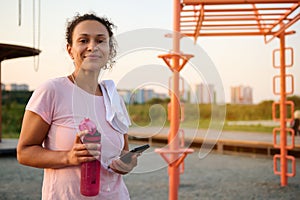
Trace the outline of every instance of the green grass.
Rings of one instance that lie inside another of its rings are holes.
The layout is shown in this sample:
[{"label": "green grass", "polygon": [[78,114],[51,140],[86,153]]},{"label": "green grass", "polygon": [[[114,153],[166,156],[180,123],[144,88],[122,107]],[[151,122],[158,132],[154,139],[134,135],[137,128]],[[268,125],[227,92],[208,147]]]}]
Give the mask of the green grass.
[{"label": "green grass", "polygon": [[15,132],[16,133],[11,132],[9,133],[2,133],[2,138],[19,138],[19,133]]},{"label": "green grass", "polygon": [[[259,125],[229,125],[225,122],[222,130],[227,131],[238,131],[253,132],[272,133],[274,127],[270,127]],[[200,120],[200,123],[197,123],[197,121],[189,121],[181,123],[181,127],[186,128],[194,128],[205,129],[209,128],[210,122],[210,120],[203,119],[205,120]]]},{"label": "green grass", "polygon": [[[227,123],[225,123],[222,130],[227,131],[237,131],[254,132],[269,133],[271,134],[274,127],[267,127],[259,125],[248,125],[250,126],[242,125],[227,125]],[[209,126],[210,121],[208,120],[202,120],[199,124],[195,121],[189,121],[183,122],[179,125],[183,128],[192,128],[197,129],[195,128],[203,129],[207,129]],[[19,132],[8,132],[10,133],[5,132],[3,133],[2,134],[2,138],[19,138]],[[169,122],[167,122],[164,124],[159,123],[155,124],[156,123],[150,125],[154,126],[158,126],[163,125],[167,127],[169,127]],[[145,122],[143,123],[137,123],[136,126],[145,126],[150,124]]]},{"label": "green grass", "polygon": [[[127,106],[128,112],[132,121],[135,126],[168,126],[171,124],[168,120],[168,105],[164,102],[156,103],[158,104],[130,105]],[[226,120],[231,121],[236,121],[243,120],[241,121],[262,120],[270,120],[271,114],[272,102],[267,101],[256,105],[226,105]],[[21,127],[22,119],[24,112],[25,104],[20,104],[13,101],[10,101],[2,106],[2,138],[18,138]],[[180,123],[180,127],[184,128],[201,129],[207,129],[210,125],[210,120],[212,113],[212,106],[204,104],[200,105],[190,104],[186,103],[184,107],[184,121]],[[225,122],[223,128],[224,131],[240,131],[253,132],[272,133],[273,127],[267,127],[260,125],[230,125]],[[222,117],[224,109],[223,106],[214,105],[214,110],[213,115],[216,117]],[[295,109],[299,109],[299,104]],[[210,128],[214,128],[212,125]],[[201,116],[200,121],[199,116]]]},{"label": "green grass", "polygon": [[11,102],[2,106],[2,138],[18,138],[21,128],[22,120],[25,108],[25,105],[23,104],[19,104],[15,102]]},{"label": "green grass", "polygon": [[244,125],[225,125],[223,129],[223,130],[228,131],[237,131],[254,132],[271,133],[272,133],[274,127],[267,127],[259,125],[248,125],[250,126]]},{"label": "green grass", "polygon": [[[229,125],[225,122],[223,127],[222,130],[227,131],[233,131],[252,132],[270,133],[272,133],[274,127],[265,126],[259,125]],[[184,128],[199,129],[205,129],[209,128],[210,124],[210,120],[205,119],[198,122],[197,120],[191,121],[193,120],[187,121],[185,121],[180,123],[180,127]],[[170,125],[169,121],[164,124],[160,123],[154,124],[156,123],[152,123],[151,126],[160,126],[169,127]],[[136,123],[135,126],[145,126],[149,125],[149,123]],[[213,127],[214,126],[210,127],[213,128]]]}]

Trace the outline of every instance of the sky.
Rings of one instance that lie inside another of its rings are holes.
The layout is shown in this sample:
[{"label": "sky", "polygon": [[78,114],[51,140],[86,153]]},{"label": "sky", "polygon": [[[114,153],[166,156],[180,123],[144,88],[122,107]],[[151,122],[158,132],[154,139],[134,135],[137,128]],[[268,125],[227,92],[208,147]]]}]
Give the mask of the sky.
[{"label": "sky", "polygon": [[[14,83],[23,84],[28,84],[31,91],[48,79],[56,77],[69,75],[74,69],[73,64],[66,51],[65,31],[67,19],[71,19],[76,13],[94,12],[100,16],[106,16],[114,22],[117,27],[115,31],[120,50],[116,66],[110,71],[104,72],[103,77],[117,81],[119,89],[139,88],[145,86],[155,86],[157,90],[167,87],[171,73],[166,65],[157,55],[168,53],[172,46],[171,39],[165,38],[165,34],[171,33],[173,22],[173,0],[167,0],[112,0],[108,1],[102,0],[61,0],[41,1],[40,20],[38,20],[38,9],[35,10],[35,27],[33,21],[33,1],[22,1],[21,26],[18,25],[18,0],[0,0],[0,25],[1,29],[0,42],[39,48],[42,52],[38,58],[31,57],[6,60],[1,63],[1,77],[4,84]],[[226,103],[230,101],[230,87],[242,85],[253,87],[254,104],[266,100],[278,100],[279,96],[273,94],[273,76],[279,75],[279,69],[272,68],[272,51],[279,48],[279,40],[275,39],[268,44],[264,44],[264,38],[260,37],[199,37],[196,45],[192,38],[183,38],[181,51],[185,53],[191,53],[195,55],[181,72],[186,85],[190,86],[204,82],[216,85],[217,97],[223,92]],[[287,69],[287,74],[294,74],[294,95],[300,95],[300,39],[300,20],[288,30],[296,30],[296,34],[286,36],[286,46],[294,48],[294,66]],[[38,8],[38,1],[34,1],[36,8]],[[290,90],[290,80],[286,86]],[[40,29],[37,28],[40,23]]]}]

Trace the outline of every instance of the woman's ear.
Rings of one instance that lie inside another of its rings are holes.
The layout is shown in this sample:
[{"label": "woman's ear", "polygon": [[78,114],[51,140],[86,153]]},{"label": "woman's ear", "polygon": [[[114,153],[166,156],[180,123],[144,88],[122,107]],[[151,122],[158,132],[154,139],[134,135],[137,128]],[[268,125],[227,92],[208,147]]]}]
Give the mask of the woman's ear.
[{"label": "woman's ear", "polygon": [[73,57],[71,49],[72,49],[70,44],[67,44],[66,49],[67,47],[67,51],[71,58],[72,59],[74,59],[74,57]]}]

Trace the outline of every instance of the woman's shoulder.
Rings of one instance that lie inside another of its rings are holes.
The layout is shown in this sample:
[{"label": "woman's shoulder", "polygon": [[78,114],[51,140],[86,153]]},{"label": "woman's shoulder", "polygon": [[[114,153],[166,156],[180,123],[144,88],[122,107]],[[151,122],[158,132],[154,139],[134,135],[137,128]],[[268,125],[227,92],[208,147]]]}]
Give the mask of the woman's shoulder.
[{"label": "woman's shoulder", "polygon": [[59,77],[51,78],[44,82],[44,84],[56,84],[54,85],[61,84],[66,84],[66,83],[68,80],[68,78],[64,76],[65,77]]},{"label": "woman's shoulder", "polygon": [[53,90],[51,89],[61,88],[63,85],[67,85],[67,77],[54,77],[56,78],[51,78],[43,82],[37,89],[46,89]]},{"label": "woman's shoulder", "polygon": [[67,83],[67,79],[69,78],[65,77],[57,77],[55,78],[51,78],[43,82],[40,86],[41,87],[50,87],[50,88],[54,86],[54,87],[57,86],[65,85]]}]

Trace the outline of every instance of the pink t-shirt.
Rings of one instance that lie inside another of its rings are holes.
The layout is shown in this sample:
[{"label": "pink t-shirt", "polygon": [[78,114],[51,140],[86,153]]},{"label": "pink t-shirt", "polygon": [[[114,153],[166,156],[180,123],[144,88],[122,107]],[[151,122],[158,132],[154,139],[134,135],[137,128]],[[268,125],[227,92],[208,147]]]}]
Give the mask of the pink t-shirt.
[{"label": "pink t-shirt", "polygon": [[101,134],[101,158],[100,191],[98,196],[92,197],[85,197],[80,194],[80,166],[68,167],[57,169],[44,169],[44,176],[42,194],[42,199],[46,200],[67,199],[81,199],[122,200],[130,199],[128,191],[126,186],[122,179],[122,175],[107,170],[107,166],[111,161],[119,156],[124,145],[124,136],[111,127],[105,118],[105,108],[104,101],[102,96],[95,96],[88,93],[76,86],[66,77],[61,77],[47,81],[35,90],[25,109],[36,113],[41,116],[43,120],[49,124],[50,128],[47,136],[43,144],[45,148],[52,150],[70,150],[74,143],[76,133],[79,131],[78,126],[80,122],[86,117],[95,122],[97,129]]}]

